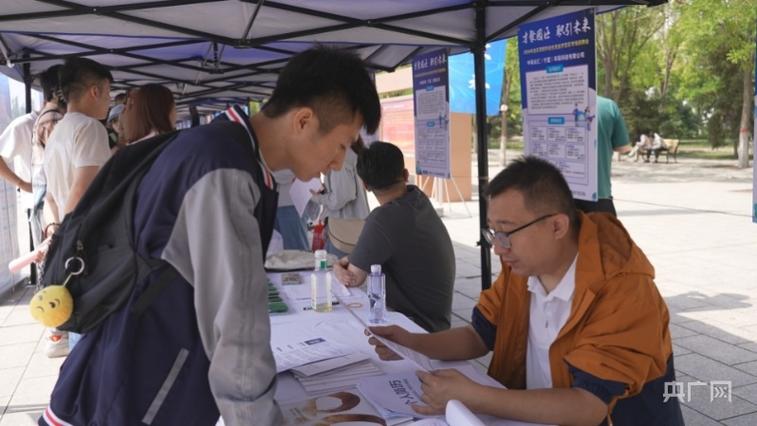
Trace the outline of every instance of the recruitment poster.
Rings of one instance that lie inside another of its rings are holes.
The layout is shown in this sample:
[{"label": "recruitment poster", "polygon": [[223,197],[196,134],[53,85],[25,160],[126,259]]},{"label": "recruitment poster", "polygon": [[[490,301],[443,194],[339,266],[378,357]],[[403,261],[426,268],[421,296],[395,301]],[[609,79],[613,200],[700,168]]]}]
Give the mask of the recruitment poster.
[{"label": "recruitment poster", "polygon": [[583,11],[555,17],[522,25],[519,30],[519,51],[523,115],[523,130],[526,153],[544,158],[559,167],[569,184],[575,199],[597,200],[597,143],[595,47],[594,14],[592,8]]},{"label": "recruitment poster", "polygon": [[447,59],[447,50],[438,50],[416,56],[413,60],[413,83],[414,105],[415,137],[416,174],[447,178],[451,177],[450,166],[449,105]]}]

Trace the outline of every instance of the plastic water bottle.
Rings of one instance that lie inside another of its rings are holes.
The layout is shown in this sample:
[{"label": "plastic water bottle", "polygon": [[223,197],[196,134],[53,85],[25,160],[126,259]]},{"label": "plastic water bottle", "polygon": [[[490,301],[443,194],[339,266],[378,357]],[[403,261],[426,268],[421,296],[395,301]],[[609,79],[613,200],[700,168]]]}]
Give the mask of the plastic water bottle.
[{"label": "plastic water bottle", "polygon": [[386,307],[385,275],[382,273],[381,264],[371,265],[371,271],[368,277],[367,289],[369,300],[369,322],[373,324],[378,324],[384,322],[384,315]]},{"label": "plastic water bottle", "polygon": [[330,312],[332,308],[331,279],[331,275],[328,270],[327,255],[326,250],[317,250],[315,253],[315,260],[314,269],[311,275],[311,306],[314,311],[319,312]]}]

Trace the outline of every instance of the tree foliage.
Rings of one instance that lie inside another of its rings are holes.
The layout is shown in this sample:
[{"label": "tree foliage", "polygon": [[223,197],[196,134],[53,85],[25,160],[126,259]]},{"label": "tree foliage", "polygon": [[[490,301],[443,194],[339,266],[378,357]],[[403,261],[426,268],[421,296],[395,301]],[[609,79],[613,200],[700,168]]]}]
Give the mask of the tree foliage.
[{"label": "tree foliage", "polygon": [[671,0],[671,2],[657,7],[628,7],[597,17],[597,44],[598,92],[617,101],[624,113],[632,138],[638,139],[640,132],[657,132],[668,138],[706,137],[714,147],[729,140],[738,142],[745,129],[751,127],[751,102],[753,91],[755,36],[757,25],[757,5],[754,0]]}]

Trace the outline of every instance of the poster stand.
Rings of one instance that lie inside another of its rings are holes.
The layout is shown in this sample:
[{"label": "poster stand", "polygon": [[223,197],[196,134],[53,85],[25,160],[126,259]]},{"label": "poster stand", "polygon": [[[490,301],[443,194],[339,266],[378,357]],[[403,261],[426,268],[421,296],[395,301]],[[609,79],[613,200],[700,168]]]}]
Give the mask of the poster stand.
[{"label": "poster stand", "polygon": [[449,184],[451,183],[458,195],[467,213],[467,217],[472,217],[471,212],[457,184],[453,178],[446,178],[431,176],[418,175],[421,190],[425,192],[427,184],[431,183],[431,189],[432,199],[441,200],[441,208],[438,212],[441,217],[445,217],[445,204],[449,205],[450,213],[452,210],[452,203],[449,188]]}]

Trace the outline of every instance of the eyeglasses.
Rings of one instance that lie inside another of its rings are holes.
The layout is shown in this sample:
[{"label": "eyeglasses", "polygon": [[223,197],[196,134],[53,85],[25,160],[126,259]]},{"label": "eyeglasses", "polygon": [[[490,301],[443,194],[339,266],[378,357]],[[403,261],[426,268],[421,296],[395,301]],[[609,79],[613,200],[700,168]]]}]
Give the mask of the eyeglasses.
[{"label": "eyeglasses", "polygon": [[501,248],[508,249],[512,247],[511,240],[511,236],[517,232],[522,230],[540,221],[555,215],[559,213],[553,213],[539,217],[527,223],[508,232],[502,231],[497,231],[487,228],[482,228],[481,231],[482,235],[489,245],[492,246],[496,245]]}]

